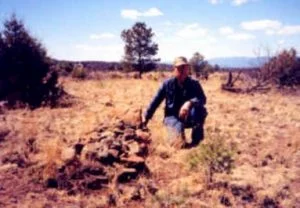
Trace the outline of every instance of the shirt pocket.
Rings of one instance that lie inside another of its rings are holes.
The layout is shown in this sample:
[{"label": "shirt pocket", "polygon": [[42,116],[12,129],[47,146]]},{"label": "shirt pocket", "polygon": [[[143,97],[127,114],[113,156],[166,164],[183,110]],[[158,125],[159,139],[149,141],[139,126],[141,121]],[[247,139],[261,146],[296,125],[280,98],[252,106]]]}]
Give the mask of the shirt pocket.
[{"label": "shirt pocket", "polygon": [[171,90],[170,90],[166,92],[168,93],[167,94],[166,101],[168,106],[173,105],[174,104],[175,96],[175,92]]}]

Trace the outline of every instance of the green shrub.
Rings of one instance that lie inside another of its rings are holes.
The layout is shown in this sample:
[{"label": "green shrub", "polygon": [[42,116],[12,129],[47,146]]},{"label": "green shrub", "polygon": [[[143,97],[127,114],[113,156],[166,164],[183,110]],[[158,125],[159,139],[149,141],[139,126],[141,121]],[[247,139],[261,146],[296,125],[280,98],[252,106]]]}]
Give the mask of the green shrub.
[{"label": "green shrub", "polygon": [[55,67],[57,68],[57,72],[58,71],[60,76],[66,76],[71,75],[72,71],[73,71],[74,67],[72,63],[67,61],[61,61],[57,62]]},{"label": "green shrub", "polygon": [[207,170],[211,181],[214,173],[224,173],[222,172],[230,173],[234,165],[234,159],[235,147],[230,147],[224,143],[225,139],[226,139],[224,135],[221,135],[221,133],[218,129],[214,130],[208,129],[207,134],[207,143],[202,144],[194,151],[189,154],[187,160],[188,158],[189,165],[191,169],[197,168],[199,164]]},{"label": "green shrub", "polygon": [[280,52],[275,56],[273,57],[266,63],[260,68],[260,75],[261,73],[260,79],[265,82],[269,81],[276,84],[281,87],[284,86],[293,86],[300,85],[300,62],[298,58],[297,57],[297,51],[293,48],[289,49],[291,50],[284,50]]},{"label": "green shrub", "polygon": [[79,79],[83,79],[87,77],[87,74],[82,64],[79,64],[75,65],[75,66],[72,72],[72,77],[75,78]]},{"label": "green shrub", "polygon": [[46,56],[46,51],[40,43],[35,38],[31,37],[29,33],[25,28],[22,22],[16,19],[15,15],[12,15],[10,19],[4,22],[4,30],[0,32],[0,100],[7,100],[10,107],[16,106],[16,103],[20,102],[30,106],[32,108],[38,107],[44,103],[54,103],[59,96],[59,94],[62,90],[57,87],[57,82],[58,74],[50,69],[50,59]]}]

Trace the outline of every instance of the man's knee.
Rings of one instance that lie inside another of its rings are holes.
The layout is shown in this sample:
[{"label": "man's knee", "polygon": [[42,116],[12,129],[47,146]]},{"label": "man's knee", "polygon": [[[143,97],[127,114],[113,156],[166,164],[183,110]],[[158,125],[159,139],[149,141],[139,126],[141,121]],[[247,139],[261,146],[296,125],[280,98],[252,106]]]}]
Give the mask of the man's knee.
[{"label": "man's knee", "polygon": [[177,132],[175,133],[180,133],[184,131],[184,125],[180,120],[173,116],[171,117],[167,117],[164,119],[164,123],[170,130],[175,131]]},{"label": "man's knee", "polygon": [[206,118],[208,113],[207,112],[206,108],[203,106],[197,106],[193,107],[194,111],[194,115],[205,119]]},{"label": "man's knee", "polygon": [[193,126],[198,125],[204,125],[205,120],[208,114],[206,108],[203,106],[193,106],[190,111],[188,119],[188,123]]}]

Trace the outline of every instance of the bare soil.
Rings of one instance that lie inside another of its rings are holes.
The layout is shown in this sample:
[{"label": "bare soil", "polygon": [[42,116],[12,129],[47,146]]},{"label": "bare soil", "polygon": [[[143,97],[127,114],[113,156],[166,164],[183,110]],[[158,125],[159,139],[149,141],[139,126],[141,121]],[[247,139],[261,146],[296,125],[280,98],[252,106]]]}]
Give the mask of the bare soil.
[{"label": "bare soil", "polygon": [[[119,77],[96,80],[76,80],[65,78],[60,80],[70,97],[67,104],[57,108],[44,107],[32,111],[28,109],[0,109],[0,207],[147,207],[295,207],[300,207],[300,99],[299,92],[285,93],[274,90],[265,93],[239,94],[221,91],[222,74],[214,74],[206,81],[200,81],[208,98],[207,107],[209,113],[205,125],[205,138],[198,147],[191,149],[177,149],[170,146],[167,141],[168,135],[162,123],[163,115],[163,104],[158,110],[146,129],[140,129],[138,124],[140,120],[140,110],[146,108],[165,76],[159,73],[147,74],[143,80]],[[198,163],[191,168],[193,157],[204,145],[213,143],[217,140],[222,140],[222,144],[232,152],[233,167],[229,171],[209,173],[207,163]],[[190,130],[186,130],[189,137]]]}]

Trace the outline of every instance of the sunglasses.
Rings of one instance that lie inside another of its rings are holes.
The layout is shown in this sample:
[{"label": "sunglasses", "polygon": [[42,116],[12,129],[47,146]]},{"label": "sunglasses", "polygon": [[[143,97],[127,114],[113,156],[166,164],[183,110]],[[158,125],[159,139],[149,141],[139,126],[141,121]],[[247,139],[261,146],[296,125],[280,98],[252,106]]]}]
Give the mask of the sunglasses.
[{"label": "sunglasses", "polygon": [[182,72],[183,71],[187,68],[189,67],[186,65],[181,65],[176,67],[178,71]]}]

